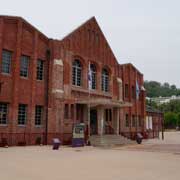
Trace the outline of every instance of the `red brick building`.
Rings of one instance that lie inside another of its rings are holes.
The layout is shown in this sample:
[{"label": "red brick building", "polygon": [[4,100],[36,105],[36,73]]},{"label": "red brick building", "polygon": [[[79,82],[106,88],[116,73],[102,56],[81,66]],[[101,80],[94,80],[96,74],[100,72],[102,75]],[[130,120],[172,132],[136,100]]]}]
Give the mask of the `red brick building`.
[{"label": "red brick building", "polygon": [[[94,17],[89,20],[61,40],[54,40],[47,37],[30,24],[20,17],[0,16],[0,67],[1,71],[0,76],[0,141],[7,141],[9,145],[14,145],[23,143],[30,144],[34,144],[41,140],[45,143],[51,143],[53,137],[58,137],[65,143],[71,142],[73,124],[79,122],[85,123],[91,135],[96,134],[100,135],[109,134],[121,134],[128,137],[134,137],[137,132],[143,133],[145,128],[145,91],[143,85],[143,75],[131,64],[119,64],[103,33]],[[87,78],[89,73],[91,81]]]}]

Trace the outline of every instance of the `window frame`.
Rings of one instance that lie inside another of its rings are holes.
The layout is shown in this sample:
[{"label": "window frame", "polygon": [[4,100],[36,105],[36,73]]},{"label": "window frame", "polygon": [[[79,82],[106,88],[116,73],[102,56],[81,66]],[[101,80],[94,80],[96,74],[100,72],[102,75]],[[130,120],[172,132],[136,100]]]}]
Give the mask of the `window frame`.
[{"label": "window frame", "polygon": [[82,85],[82,78],[83,70],[81,61],[78,59],[74,59],[72,63],[72,85],[74,86],[81,87]]},{"label": "window frame", "polygon": [[67,104],[64,104],[64,119],[69,119],[69,104],[65,103]]},{"label": "window frame", "polygon": [[[28,78],[29,74],[29,69],[30,57],[25,55],[22,55],[20,58],[20,77],[24,78]],[[23,63],[27,63],[28,64],[21,64]],[[26,60],[26,62],[25,61],[23,62],[21,61]]]},{"label": "window frame", "polygon": [[130,124],[129,119],[129,114],[127,112],[125,115],[125,127],[127,127],[128,128]]},{"label": "window frame", "polygon": [[[9,108],[9,104],[8,103],[0,102],[0,121],[0,126],[4,126],[8,124],[8,118]],[[2,116],[5,114],[5,117]],[[2,110],[3,108],[3,111],[1,111]],[[5,107],[2,107],[3,106]],[[3,119],[4,118],[6,119]]]},{"label": "window frame", "polygon": [[132,91],[132,99],[136,100],[134,99],[136,99],[136,95],[135,86],[133,86],[131,87]]},{"label": "window frame", "polygon": [[[37,63],[36,74],[36,79],[39,81],[43,81],[44,79],[44,60],[40,59],[37,59]],[[43,67],[39,67],[39,64],[38,65],[39,62],[43,64],[40,64],[40,66],[41,66]],[[41,68],[43,69],[40,69]]]},{"label": "window frame", "polygon": [[36,105],[35,108],[35,125],[36,127],[41,126],[42,126],[43,122],[43,114],[44,110],[42,105]]},{"label": "window frame", "polygon": [[[12,60],[13,52],[9,50],[3,49],[2,52],[2,58],[1,56],[2,60],[1,64],[2,62],[1,67],[1,73],[4,74],[8,75],[11,74],[12,69],[11,68],[12,64]],[[8,63],[6,60],[7,56],[11,57],[10,58],[9,60],[8,58]],[[6,56],[6,58],[5,57],[5,53],[7,53]],[[7,69],[5,68],[8,68],[8,72],[6,71]]]},{"label": "window frame", "polygon": [[[19,104],[18,109],[18,126],[26,126],[27,120],[27,114],[28,106],[25,104]],[[24,112],[21,112],[22,111]]]},{"label": "window frame", "polygon": [[132,118],[132,127],[136,127],[136,117],[133,113]]},{"label": "window frame", "polygon": [[96,90],[97,88],[97,69],[95,64],[91,63],[90,66],[91,79],[92,77],[91,82],[90,87],[91,85],[90,89],[92,90]]},{"label": "window frame", "polygon": [[101,74],[101,90],[106,93],[108,93],[110,88],[109,89],[110,80],[110,76],[109,71],[105,68],[103,68]]}]

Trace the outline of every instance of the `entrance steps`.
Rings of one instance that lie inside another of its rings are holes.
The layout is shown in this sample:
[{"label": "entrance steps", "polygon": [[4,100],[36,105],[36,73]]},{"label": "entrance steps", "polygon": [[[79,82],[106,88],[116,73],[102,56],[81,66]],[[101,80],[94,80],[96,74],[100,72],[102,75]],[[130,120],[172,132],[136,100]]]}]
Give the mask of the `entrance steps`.
[{"label": "entrance steps", "polygon": [[97,135],[93,135],[91,136],[90,137],[90,141],[92,146],[107,147],[119,146],[122,145],[135,144],[136,142],[129,139],[123,136],[119,135],[101,135],[103,136]]}]

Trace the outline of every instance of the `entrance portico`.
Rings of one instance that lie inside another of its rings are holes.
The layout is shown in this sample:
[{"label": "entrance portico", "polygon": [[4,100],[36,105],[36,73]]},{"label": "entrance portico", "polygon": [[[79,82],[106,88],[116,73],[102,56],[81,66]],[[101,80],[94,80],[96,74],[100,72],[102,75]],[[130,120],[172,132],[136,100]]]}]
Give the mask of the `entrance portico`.
[{"label": "entrance portico", "polygon": [[75,107],[80,107],[79,105],[80,103],[83,110],[83,122],[87,125],[89,126],[90,135],[94,135],[113,134],[119,134],[119,126],[120,118],[119,113],[120,115],[120,110],[124,107],[130,106],[131,105],[130,103],[126,103],[119,101],[114,101],[110,99],[97,99],[95,100],[91,99],[87,101],[85,100],[78,101],[78,106]]}]

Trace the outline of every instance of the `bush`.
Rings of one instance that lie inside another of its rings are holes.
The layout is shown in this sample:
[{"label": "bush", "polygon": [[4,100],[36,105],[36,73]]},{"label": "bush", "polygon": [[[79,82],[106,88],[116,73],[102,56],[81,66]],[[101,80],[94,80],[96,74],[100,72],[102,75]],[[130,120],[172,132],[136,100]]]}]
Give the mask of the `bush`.
[{"label": "bush", "polygon": [[165,128],[176,128],[178,121],[178,117],[176,113],[172,112],[167,112],[166,114],[165,112],[164,121]]}]

